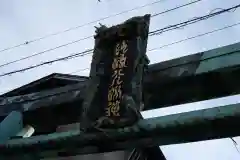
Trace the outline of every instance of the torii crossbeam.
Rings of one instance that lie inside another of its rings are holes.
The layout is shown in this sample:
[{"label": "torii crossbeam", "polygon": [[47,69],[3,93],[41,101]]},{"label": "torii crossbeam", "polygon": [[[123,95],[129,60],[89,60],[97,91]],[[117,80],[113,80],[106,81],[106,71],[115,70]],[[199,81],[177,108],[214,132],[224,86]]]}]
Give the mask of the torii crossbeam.
[{"label": "torii crossbeam", "polygon": [[107,152],[132,148],[161,145],[165,145],[198,141],[205,140],[238,136],[240,135],[240,104],[234,104],[196,111],[165,116],[142,120],[140,120],[135,126],[123,128],[117,130],[107,131],[104,133],[81,133],[81,131],[57,133],[21,139],[14,139],[9,141],[5,144],[1,144],[0,147],[1,152],[0,157],[4,157],[6,159],[13,155],[20,158],[27,154],[31,156],[34,155],[40,157],[47,157],[62,154],[66,155],[87,154]]}]

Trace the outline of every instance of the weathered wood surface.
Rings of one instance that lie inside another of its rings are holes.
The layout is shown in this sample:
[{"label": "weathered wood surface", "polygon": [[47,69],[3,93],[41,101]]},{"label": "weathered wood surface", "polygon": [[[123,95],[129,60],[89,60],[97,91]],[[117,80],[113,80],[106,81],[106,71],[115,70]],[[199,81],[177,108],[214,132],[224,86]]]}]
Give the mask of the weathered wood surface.
[{"label": "weathered wood surface", "polygon": [[140,107],[142,103],[143,83],[142,84],[145,69],[149,62],[146,53],[150,21],[150,15],[148,14],[141,16],[133,17],[118,25],[110,27],[102,26],[96,29],[96,35],[94,36],[95,42],[91,64],[89,78],[82,105],[81,118],[81,129],[87,130],[89,128],[93,128],[93,126],[103,127],[115,127],[122,125],[132,124],[139,119]]}]

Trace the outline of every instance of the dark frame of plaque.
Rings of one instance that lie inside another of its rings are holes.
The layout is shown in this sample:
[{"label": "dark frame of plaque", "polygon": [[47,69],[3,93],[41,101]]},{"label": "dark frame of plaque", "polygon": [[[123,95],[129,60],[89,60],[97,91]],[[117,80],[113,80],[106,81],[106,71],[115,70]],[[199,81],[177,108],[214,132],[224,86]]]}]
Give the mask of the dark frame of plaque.
[{"label": "dark frame of plaque", "polygon": [[142,84],[144,72],[149,61],[146,55],[150,18],[149,14],[146,15],[132,18],[119,25],[113,26],[109,28],[102,25],[96,29],[95,41],[95,45],[92,60],[88,84],[86,88],[82,110],[80,124],[80,129],[85,130],[92,128],[117,128],[131,125],[138,121],[141,117],[140,112],[143,106],[142,93]]}]

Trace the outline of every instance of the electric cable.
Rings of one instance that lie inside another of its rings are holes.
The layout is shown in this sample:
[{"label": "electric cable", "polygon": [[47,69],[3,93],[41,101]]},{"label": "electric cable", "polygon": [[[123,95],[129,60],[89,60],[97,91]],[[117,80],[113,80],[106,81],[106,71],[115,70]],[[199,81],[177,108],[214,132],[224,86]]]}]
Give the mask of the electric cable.
[{"label": "electric cable", "polygon": [[[161,34],[165,32],[170,31],[184,27],[201,21],[206,20],[210,18],[227,12],[231,11],[240,7],[240,4],[226,9],[223,9],[220,11],[205,15],[206,16],[196,17],[195,17],[190,20],[185,21],[177,24],[171,25],[168,26],[160,29],[157,29],[153,31],[149,32],[149,36],[152,36]],[[88,36],[90,37],[87,37],[77,40],[52,48],[49,49],[44,51],[33,54],[29,56],[24,57],[19,59],[8,62],[1,65],[0,64],[0,68],[17,62],[31,58],[45,53],[53,50],[68,46],[68,45],[76,43],[85,39],[91,38],[93,36]]]},{"label": "electric cable", "polygon": [[74,30],[81,28],[88,25],[93,24],[97,22],[101,21],[114,17],[130,12],[136,10],[144,8],[148,6],[154,5],[163,1],[164,0],[159,0],[140,6],[127,10],[114,14],[108,16],[95,20],[89,22],[73,27],[60,31],[54,33],[48,34],[38,38],[30,40],[25,41],[24,43],[20,43],[20,44],[5,48],[5,49],[0,50],[0,52],[2,52],[16,48],[35,42],[51,37],[68,32]]},{"label": "electric cable", "polygon": [[[215,11],[217,12],[210,11],[210,13],[204,16],[199,17],[195,17],[187,21],[179,23],[174,25],[170,25],[161,29],[159,29],[149,32],[149,36],[158,35],[163,33],[164,32],[165,32],[176,29],[185,27],[185,26],[196,23],[200,21],[202,21],[208,19],[217,15],[221,15],[220,14],[233,11],[233,12],[238,8],[240,7],[240,4],[226,9],[220,9],[220,11]],[[219,9],[218,7],[217,9]],[[215,8],[214,10],[216,10]]]},{"label": "electric cable", "polygon": [[[27,67],[22,69],[16,70],[2,74],[1,73],[0,77],[8,76],[6,75],[11,75],[17,73],[22,72],[39,67],[45,65],[51,64],[56,62],[69,60],[72,59],[79,57],[81,57],[92,53],[94,51],[91,49],[88,50],[83,52],[71,54],[71,55],[56,59],[49,61],[44,62],[36,65]],[[237,23],[223,27],[223,28],[216,29],[211,31],[200,34],[190,37],[177,41],[168,44],[162,45],[163,46],[153,48],[148,50],[147,52],[149,52],[162,49],[166,47],[170,46],[187,41],[201,37],[217,32],[227,29],[232,28],[232,27],[240,25],[240,22]],[[84,68],[85,70],[88,68]]]}]

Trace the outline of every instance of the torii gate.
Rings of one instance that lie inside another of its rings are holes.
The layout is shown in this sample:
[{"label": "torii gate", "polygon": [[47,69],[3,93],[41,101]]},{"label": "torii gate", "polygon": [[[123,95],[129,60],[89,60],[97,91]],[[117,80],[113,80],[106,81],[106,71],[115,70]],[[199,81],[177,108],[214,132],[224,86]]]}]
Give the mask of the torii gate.
[{"label": "torii gate", "polygon": [[[12,156],[13,154],[18,157],[22,155],[26,156],[26,151],[32,151],[27,153],[31,154],[42,156],[49,152],[57,152],[61,150],[72,153],[72,146],[78,145],[75,149],[74,153],[82,154],[104,152],[122,149],[151,146],[156,145],[173,144],[177,143],[190,142],[215,138],[238,136],[240,132],[238,122],[240,113],[239,104],[234,105],[222,106],[215,108],[167,116],[143,120],[134,119],[129,126],[118,127],[113,130],[106,130],[103,132],[88,132],[84,133],[79,131],[75,132],[58,133],[47,135],[23,139],[16,139],[10,140],[5,143],[0,145],[1,152],[0,156]],[[237,71],[240,66],[235,64],[235,66],[231,66],[233,72]],[[107,141],[112,146],[105,145]],[[132,112],[133,115],[138,112]],[[104,30],[103,31],[99,32],[104,34]],[[238,53],[237,49],[234,53]],[[156,108],[156,105],[151,108]]]}]

